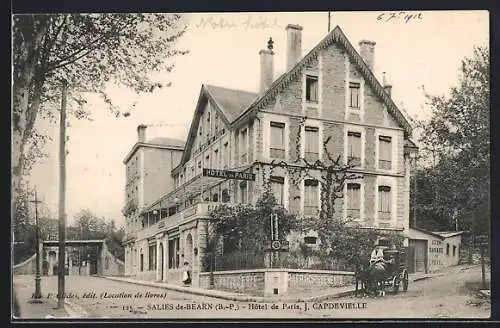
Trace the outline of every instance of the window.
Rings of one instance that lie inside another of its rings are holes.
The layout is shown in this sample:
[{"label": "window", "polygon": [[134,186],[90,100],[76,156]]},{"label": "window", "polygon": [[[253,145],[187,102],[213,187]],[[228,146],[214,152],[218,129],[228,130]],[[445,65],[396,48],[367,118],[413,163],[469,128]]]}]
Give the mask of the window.
[{"label": "window", "polygon": [[380,220],[381,219],[390,219],[391,215],[391,188],[388,186],[380,186],[378,187],[379,197],[378,212]]},{"label": "window", "polygon": [[218,113],[216,113],[215,116],[215,134],[219,133],[218,132],[219,126],[219,122]]},{"label": "window", "polygon": [[245,181],[241,181],[239,185],[240,191],[240,203],[244,204],[248,202],[248,195],[247,182]]},{"label": "window", "polygon": [[306,126],[305,129],[305,158],[307,161],[311,161],[316,162],[319,158],[319,131],[318,127],[314,127]]},{"label": "window", "polygon": [[451,244],[447,243],[446,248],[446,255],[449,255],[450,245]]},{"label": "window", "polygon": [[356,166],[360,166],[361,164],[361,134],[362,133],[349,131],[348,134],[348,145],[347,143],[348,150],[347,148],[348,154],[348,163],[351,165]]},{"label": "window", "polygon": [[207,155],[205,159],[205,166],[203,167],[210,168],[211,168],[210,155]]},{"label": "window", "polygon": [[284,178],[282,177],[275,176],[271,176],[270,180],[271,182],[271,189],[274,196],[278,205],[283,205],[284,203]]},{"label": "window", "polygon": [[215,163],[214,167],[218,169],[220,164],[219,155],[218,149],[215,149],[214,152],[214,159]]},{"label": "window", "polygon": [[168,244],[169,264],[169,268],[178,268],[179,266],[179,236],[175,238],[170,240],[169,239]]},{"label": "window", "polygon": [[306,101],[311,102],[318,102],[318,76],[306,75]]},{"label": "window", "polygon": [[453,245],[453,251],[452,256],[456,257],[454,256],[456,256],[456,247],[457,249],[456,245]]},{"label": "window", "polygon": [[206,135],[208,141],[210,134],[211,123],[210,125],[211,119],[211,114],[209,111],[207,114],[206,131]]},{"label": "window", "polygon": [[229,152],[228,143],[227,141],[224,145],[224,168],[228,168],[230,164],[229,157]]},{"label": "window", "polygon": [[240,164],[245,164],[247,161],[247,129],[245,129],[240,132],[240,148],[239,146],[241,156],[240,159]]},{"label": "window", "polygon": [[317,238],[318,237],[312,236],[308,236],[304,237],[304,242],[305,244],[309,244],[313,245],[316,244]]},{"label": "window", "polygon": [[359,109],[360,107],[360,83],[349,82],[349,90],[350,100],[349,107],[355,109]]},{"label": "window", "polygon": [[350,217],[354,219],[359,219],[360,217],[361,199],[361,195],[360,184],[356,183],[348,183],[347,186],[347,217]]},{"label": "window", "polygon": [[228,189],[224,189],[223,191],[222,189],[222,202],[229,202],[230,200],[230,195]]},{"label": "window", "polygon": [[270,127],[271,131],[270,136],[270,157],[272,158],[285,159],[285,143],[284,132],[285,124],[276,122],[270,122]]},{"label": "window", "polygon": [[142,250],[141,249],[140,260],[140,270],[141,272],[144,271],[144,254],[142,254]]},{"label": "window", "polygon": [[391,137],[385,136],[379,136],[379,168],[381,169],[390,170],[392,165],[392,148]]},{"label": "window", "polygon": [[317,180],[309,180],[309,179],[304,181],[304,215],[313,215],[317,214],[317,211],[319,207],[318,189],[318,185],[319,185]]},{"label": "window", "polygon": [[149,254],[148,252],[149,259],[149,263],[148,270],[156,270],[156,245],[150,245],[149,248]]}]

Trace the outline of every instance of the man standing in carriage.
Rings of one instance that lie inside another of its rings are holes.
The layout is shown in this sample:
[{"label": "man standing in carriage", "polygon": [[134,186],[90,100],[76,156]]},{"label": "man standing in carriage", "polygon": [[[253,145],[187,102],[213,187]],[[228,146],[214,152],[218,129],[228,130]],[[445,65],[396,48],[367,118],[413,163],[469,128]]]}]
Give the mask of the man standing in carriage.
[{"label": "man standing in carriage", "polygon": [[394,264],[396,260],[392,257],[386,260],[384,256],[384,251],[388,249],[389,249],[388,242],[386,239],[380,239],[376,245],[375,246],[371,254],[370,261],[370,265],[372,266],[378,263],[382,263],[382,265],[385,269],[385,266]]}]

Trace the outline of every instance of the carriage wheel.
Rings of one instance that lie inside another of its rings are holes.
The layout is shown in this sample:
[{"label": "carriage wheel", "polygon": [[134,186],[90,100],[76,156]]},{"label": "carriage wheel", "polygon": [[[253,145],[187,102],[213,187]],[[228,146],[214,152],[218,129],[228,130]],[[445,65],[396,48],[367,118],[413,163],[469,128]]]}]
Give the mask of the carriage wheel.
[{"label": "carriage wheel", "polygon": [[396,294],[399,292],[399,284],[400,282],[398,278],[398,275],[394,276],[394,277],[392,281],[392,285],[393,293]]},{"label": "carriage wheel", "polygon": [[402,282],[403,286],[403,291],[405,291],[405,293],[408,289],[408,285],[409,281],[408,273],[405,269],[403,273],[403,278]]}]

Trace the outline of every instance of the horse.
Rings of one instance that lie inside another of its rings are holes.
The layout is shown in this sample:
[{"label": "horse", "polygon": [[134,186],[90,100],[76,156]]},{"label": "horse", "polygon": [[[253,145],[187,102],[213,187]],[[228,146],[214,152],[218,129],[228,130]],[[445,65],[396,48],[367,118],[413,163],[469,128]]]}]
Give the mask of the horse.
[{"label": "horse", "polygon": [[355,297],[359,296],[358,295],[358,291],[361,291],[363,296],[367,294],[370,272],[370,267],[362,262],[358,262],[356,265],[355,274]]},{"label": "horse", "polygon": [[378,296],[385,296],[385,281],[387,280],[389,272],[388,268],[388,264],[381,260],[375,261],[370,261],[370,277],[374,285],[375,291],[378,292]]}]

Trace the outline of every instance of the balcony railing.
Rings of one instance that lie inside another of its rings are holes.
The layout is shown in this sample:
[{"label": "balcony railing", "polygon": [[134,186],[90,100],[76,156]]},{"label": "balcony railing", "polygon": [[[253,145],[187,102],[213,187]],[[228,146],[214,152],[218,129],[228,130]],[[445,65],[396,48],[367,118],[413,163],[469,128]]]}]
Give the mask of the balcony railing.
[{"label": "balcony railing", "polygon": [[136,239],[137,237],[137,232],[129,232],[127,233],[126,233],[124,237],[122,242],[126,242],[130,240]]},{"label": "balcony railing", "polygon": [[191,220],[195,216],[209,216],[211,211],[212,211],[218,206],[224,204],[229,204],[231,203],[215,202],[200,202],[189,207],[184,210],[173,215],[162,219],[156,223],[150,226],[145,228],[137,233],[137,239],[142,239],[150,237],[161,231],[168,230],[176,227],[185,222]]}]

